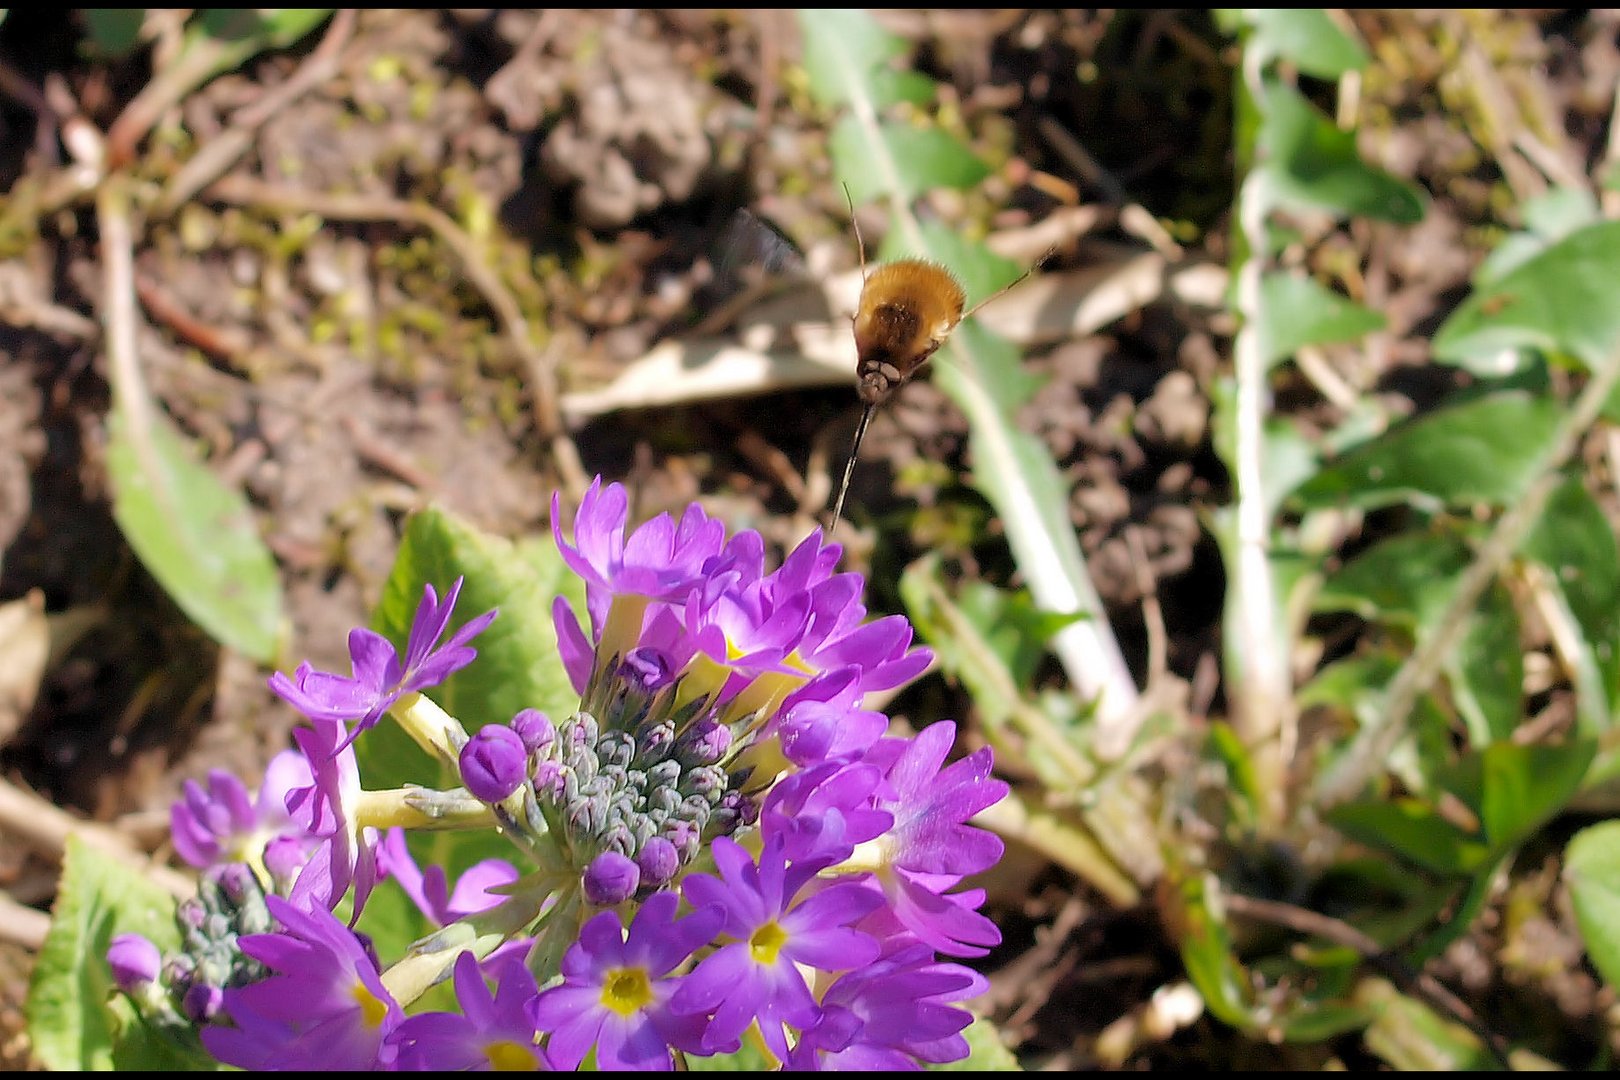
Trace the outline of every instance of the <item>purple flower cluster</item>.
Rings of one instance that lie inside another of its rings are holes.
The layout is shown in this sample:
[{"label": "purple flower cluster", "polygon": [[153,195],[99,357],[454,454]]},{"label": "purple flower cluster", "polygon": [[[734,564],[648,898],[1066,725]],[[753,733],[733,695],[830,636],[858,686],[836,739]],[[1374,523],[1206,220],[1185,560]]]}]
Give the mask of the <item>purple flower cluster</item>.
[{"label": "purple flower cluster", "polygon": [[[551,504],[556,546],[587,588],[583,623],[562,599],[553,606],[562,663],[581,698],[578,712],[558,722],[532,709],[469,735],[419,694],[474,660],[471,642],[495,613],[469,621],[444,642],[461,582],[442,601],[428,587],[402,660],[378,634],[351,633],[351,677],[301,668],[270,683],[313,724],[297,733],[300,754],[273,767],[256,803],[224,773],[188,787],[173,816],[177,849],[198,866],[241,858],[259,874],[277,930],[230,935],[253,978],[222,972],[203,1042],[220,1061],[249,1068],[526,1069],[669,1069],[684,1055],[735,1053],[750,1031],[785,1069],[897,1069],[964,1058],[970,1014],[958,1004],[984,990],[983,978],[944,957],[979,957],[1000,940],[979,891],[958,886],[1000,859],[1001,841],[968,820],[1007,794],[985,748],[947,765],[956,727],[938,722],[911,739],[886,738],[887,718],[861,707],[864,695],[914,679],[930,662],[902,616],[866,621],[860,575],[835,572],[840,550],[814,533],[770,573],[757,532],[731,535],[697,505],[626,532],[628,501],[622,487],[595,483],[584,497],[569,541]],[[351,744],[388,714],[460,772],[461,789],[363,792]],[[440,929],[385,971],[352,921],[381,879],[394,878]],[[486,859],[451,888],[441,867],[418,868],[400,828],[447,826],[498,828],[515,846],[514,863]],[[139,942],[120,940],[114,961],[127,988],[149,988],[157,961]],[[429,983],[449,976],[461,1011],[406,1013]],[[346,897],[353,906],[348,926],[333,913]]]}]

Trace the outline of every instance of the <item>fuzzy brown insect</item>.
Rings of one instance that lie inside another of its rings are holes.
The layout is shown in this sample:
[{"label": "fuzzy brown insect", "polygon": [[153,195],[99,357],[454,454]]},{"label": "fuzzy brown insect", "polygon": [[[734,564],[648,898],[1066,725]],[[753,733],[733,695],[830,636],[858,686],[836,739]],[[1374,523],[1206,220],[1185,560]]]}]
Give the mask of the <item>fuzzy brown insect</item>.
[{"label": "fuzzy brown insect", "polygon": [[834,507],[829,532],[837,528],[862,441],[874,412],[888,401],[906,381],[929,361],[963,319],[1023,281],[1037,268],[1033,266],[1009,284],[964,312],[965,292],[953,273],[935,262],[910,258],[884,264],[867,274],[864,246],[851,202],[851,217],[859,247],[863,284],[853,321],[857,358],[858,393],[864,405]]}]

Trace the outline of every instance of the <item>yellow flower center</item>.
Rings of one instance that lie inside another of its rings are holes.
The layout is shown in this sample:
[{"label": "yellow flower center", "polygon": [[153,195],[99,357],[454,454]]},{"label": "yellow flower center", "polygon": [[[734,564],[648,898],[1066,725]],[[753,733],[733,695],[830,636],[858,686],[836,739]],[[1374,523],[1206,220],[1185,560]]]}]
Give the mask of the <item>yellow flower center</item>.
[{"label": "yellow flower center", "polygon": [[537,1056],[532,1048],[510,1040],[501,1040],[485,1044],[484,1052],[491,1065],[493,1071],[536,1071],[538,1064]]},{"label": "yellow flower center", "polygon": [[609,970],[603,983],[601,1003],[622,1016],[629,1016],[641,1010],[652,1001],[653,995],[650,981],[644,969],[638,968],[617,968]]},{"label": "yellow flower center", "polygon": [[363,1023],[370,1028],[379,1028],[389,1012],[387,1004],[371,992],[362,981],[356,980],[352,989],[352,995],[361,1012]]},{"label": "yellow flower center", "polygon": [[788,935],[776,922],[771,921],[756,929],[749,939],[750,951],[753,960],[763,965],[774,965],[781,948],[787,943]]}]

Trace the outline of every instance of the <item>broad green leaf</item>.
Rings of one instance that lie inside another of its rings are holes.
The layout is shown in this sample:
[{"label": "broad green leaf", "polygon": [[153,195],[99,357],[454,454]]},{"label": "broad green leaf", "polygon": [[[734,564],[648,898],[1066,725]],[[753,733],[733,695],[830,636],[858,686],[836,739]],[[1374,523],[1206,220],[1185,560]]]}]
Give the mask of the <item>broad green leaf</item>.
[{"label": "broad green leaf", "polygon": [[1620,222],[1606,222],[1578,230],[1475,292],[1442,325],[1432,341],[1435,359],[1455,364],[1470,358],[1487,357],[1508,349],[1529,347],[1551,354],[1570,354],[1591,368],[1604,364],[1620,340]]},{"label": "broad green leaf", "polygon": [[874,108],[882,108],[899,100],[910,100],[902,95],[891,97],[886,93],[895,90],[888,77],[895,72],[892,62],[907,55],[910,48],[906,40],[881,28],[866,11],[843,9],[799,9],[797,16],[803,37],[802,60],[811,93],[824,108],[845,105],[862,98],[870,101]]},{"label": "broad green leaf", "polygon": [[1246,50],[1259,53],[1261,65],[1276,57],[1290,61],[1304,73],[1321,79],[1335,79],[1347,72],[1364,68],[1369,60],[1365,50],[1347,35],[1320,9],[1246,9],[1243,14],[1253,31],[1243,44]]},{"label": "broad green leaf", "polygon": [[1611,820],[1585,828],[1575,835],[1566,849],[1563,874],[1569,885],[1574,912],[1591,961],[1610,987],[1620,987],[1620,820]]},{"label": "broad green leaf", "polygon": [[1470,547],[1456,534],[1414,532],[1395,535],[1362,552],[1324,582],[1313,600],[1317,612],[1346,610],[1370,621],[1405,628],[1421,634],[1429,628],[1455,590],[1455,578],[1471,559]]},{"label": "broad green leaf", "polygon": [[1327,815],[1329,822],[1348,836],[1372,847],[1391,852],[1418,866],[1443,874],[1469,874],[1483,864],[1489,857],[1488,847],[1482,838],[1470,837],[1444,818],[1428,803],[1417,798],[1407,797],[1389,801],[1347,803],[1332,809]]},{"label": "broad green leaf", "polygon": [[275,658],[282,632],[282,602],[278,569],[260,534],[243,493],[221,482],[161,412],[147,403],[144,424],[135,424],[117,402],[109,417],[107,464],[112,486],[114,519],[145,566],[185,613],[216,639],[266,664]]},{"label": "broad green leaf", "polygon": [[1522,696],[1524,668],[1519,638],[1519,620],[1510,595],[1500,584],[1494,584],[1484,595],[1455,651],[1447,656],[1446,667],[1454,701],[1467,726],[1472,746],[1482,748],[1497,740],[1509,738],[1524,718]]},{"label": "broad green leaf", "polygon": [[102,55],[110,57],[120,57],[131,51],[138,42],[141,29],[147,9],[82,9],[89,43]]},{"label": "broad green leaf", "polygon": [[1276,205],[1325,211],[1339,216],[1368,217],[1403,224],[1414,224],[1424,216],[1424,201],[1417,188],[1363,162],[1356,149],[1354,133],[1339,129],[1293,88],[1274,83],[1268,84],[1259,135],[1267,190]]},{"label": "broad green leaf", "polygon": [[1620,698],[1620,607],[1614,600],[1620,593],[1620,552],[1606,516],[1578,476],[1573,476],[1553,492],[1521,550],[1527,557],[1547,569],[1548,584],[1579,630],[1576,661],[1577,708],[1583,735],[1596,736],[1608,729],[1611,703]]},{"label": "broad green leaf", "polygon": [[1083,617],[1077,613],[1057,614],[1038,610],[1026,590],[1004,591],[984,581],[973,581],[964,584],[956,599],[964,616],[980,631],[985,641],[1007,668],[1018,687],[1027,686],[1047,651],[1046,643],[1057,631]]},{"label": "broad green leaf", "polygon": [[1446,506],[1468,507],[1477,503],[1508,504],[1519,498],[1536,475],[1565,410],[1557,400],[1509,391],[1481,397],[1467,403],[1446,407],[1407,423],[1337,458],[1295,491],[1293,497],[1309,509],[1347,505],[1371,509],[1404,501],[1427,507]]},{"label": "broad green leaf", "polygon": [[1269,365],[1293,356],[1302,346],[1352,341],[1387,324],[1383,316],[1324,287],[1311,278],[1288,272],[1275,272],[1264,276],[1261,287],[1261,347]]},{"label": "broad green leaf", "polygon": [[[505,722],[523,708],[536,707],[559,719],[574,713],[579,703],[558,657],[551,602],[560,592],[568,596],[577,611],[583,612],[583,586],[559,557],[549,535],[520,543],[484,533],[446,512],[431,508],[411,518],[373,621],[373,626],[402,649],[425,585],[432,583],[441,599],[459,576],[466,578],[449,632],[491,608],[500,609],[497,618],[472,644],[479,654],[474,662],[428,694],[471,732],[490,722]],[[386,721],[355,743],[368,787],[379,788],[449,779],[436,776],[426,755],[392,723]]]},{"label": "broad green leaf", "polygon": [[1476,288],[1485,287],[1543,251],[1549,246],[1580,230],[1602,220],[1600,207],[1591,193],[1583,188],[1561,187],[1524,201],[1519,208],[1525,223],[1525,231],[1509,235],[1490,252],[1475,271],[1472,279]]},{"label": "broad green leaf", "polygon": [[936,187],[969,188],[989,175],[989,167],[956,137],[936,127],[920,127],[907,123],[883,120],[871,124],[861,115],[849,114],[838,121],[830,136],[830,150],[836,174],[849,185],[852,199],[859,205],[892,191],[907,202]]},{"label": "broad green leaf", "polygon": [[1561,745],[1522,745],[1502,740],[1486,748],[1480,755],[1482,771],[1482,804],[1479,811],[1484,831],[1494,853],[1505,854],[1531,836],[1541,825],[1563,810],[1580,785],[1596,751],[1595,743],[1584,741]]},{"label": "broad green leaf", "polygon": [[1368,693],[1380,694],[1399,669],[1402,658],[1388,650],[1348,656],[1325,666],[1298,692],[1297,703],[1301,709],[1325,706],[1352,712]]},{"label": "broad green leaf", "polygon": [[[175,899],[125,864],[103,855],[70,833],[49,932],[36,961],[26,1003],[29,1035],[36,1055],[52,1070],[106,1070],[117,1066],[159,1068],[172,1066],[168,1049],[160,1042],[148,1042],[145,1031],[134,1029],[128,1046],[123,1046],[122,1020],[109,1002],[115,988],[105,957],[112,938],[120,933],[140,933],[166,952],[176,949],[181,941],[174,919]],[[183,1052],[177,1050],[174,1056],[186,1060]]]}]

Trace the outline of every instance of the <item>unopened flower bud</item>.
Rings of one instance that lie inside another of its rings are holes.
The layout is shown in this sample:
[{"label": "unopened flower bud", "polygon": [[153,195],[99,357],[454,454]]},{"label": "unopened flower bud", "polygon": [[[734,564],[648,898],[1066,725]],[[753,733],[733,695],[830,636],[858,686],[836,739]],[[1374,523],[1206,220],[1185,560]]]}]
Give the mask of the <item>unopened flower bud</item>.
[{"label": "unopened flower bud", "polygon": [[655,836],[648,839],[637,854],[635,860],[641,872],[641,885],[656,888],[668,883],[680,868],[680,857],[675,845],[669,840],[661,836]]},{"label": "unopened flower bud", "polygon": [[608,851],[596,856],[587,868],[583,876],[583,890],[587,901],[598,906],[612,906],[627,900],[635,894],[640,882],[640,869],[635,862],[626,856],[615,851]]},{"label": "unopened flower bud", "polygon": [[545,712],[530,708],[519,711],[511,720],[511,727],[518,735],[529,752],[543,757],[556,739],[556,729]]},{"label": "unopened flower bud", "polygon": [[463,784],[473,796],[486,803],[499,803],[509,796],[525,781],[527,770],[527,749],[518,734],[509,727],[492,724],[478,730],[461,751],[459,761]]},{"label": "unopened flower bud", "polygon": [[162,957],[155,944],[143,936],[131,932],[115,935],[110,944],[107,955],[107,961],[117,986],[127,994],[136,995],[147,985],[157,979],[162,963]]}]

